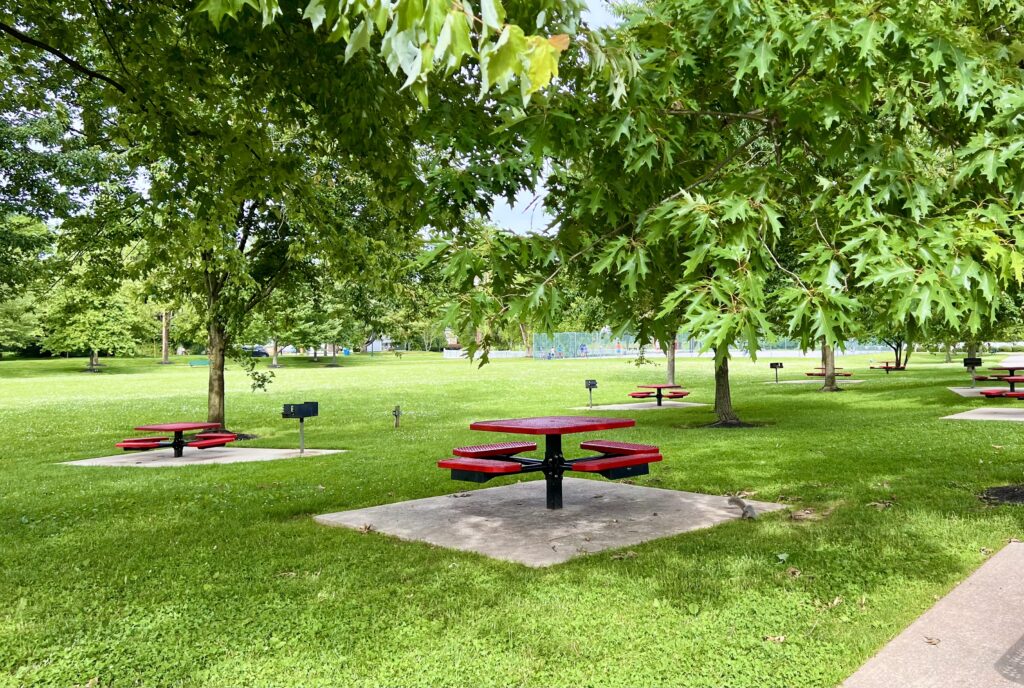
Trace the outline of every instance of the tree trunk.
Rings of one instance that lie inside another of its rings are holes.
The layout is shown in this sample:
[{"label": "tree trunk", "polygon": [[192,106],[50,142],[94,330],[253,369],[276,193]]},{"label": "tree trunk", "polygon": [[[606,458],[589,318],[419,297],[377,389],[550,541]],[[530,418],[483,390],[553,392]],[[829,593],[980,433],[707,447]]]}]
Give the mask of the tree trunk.
[{"label": "tree trunk", "polygon": [[967,344],[967,351],[966,356],[972,358],[977,357],[978,353],[978,342],[974,341],[968,341]]},{"label": "tree trunk", "polygon": [[945,344],[945,363],[951,363],[953,359],[952,354],[952,350],[953,348],[951,343],[947,342]]},{"label": "tree trunk", "polygon": [[715,374],[715,405],[714,409],[718,420],[714,425],[720,427],[739,427],[741,423],[732,406],[729,380],[728,357],[722,358],[721,363],[716,363]]},{"label": "tree trunk", "polygon": [[100,364],[99,361],[99,355],[97,349],[92,349],[90,355],[88,366],[89,370],[96,371]]},{"label": "tree trunk", "polygon": [[666,361],[666,383],[672,385],[676,384],[676,359],[675,340],[674,337],[665,351]]},{"label": "tree trunk", "polygon": [[225,419],[225,385],[224,381],[225,355],[227,343],[226,329],[223,324],[212,319],[208,328],[208,350],[209,370],[208,393],[208,414],[207,421],[211,423],[219,423],[223,426]]},{"label": "tree trunk", "polygon": [[279,340],[275,337],[272,341],[273,352],[272,357],[271,368],[277,368],[281,367],[278,360],[279,352]]},{"label": "tree trunk", "polygon": [[905,345],[903,361],[899,365],[904,368],[906,368],[909,362],[909,359],[913,350],[913,345],[909,342]]},{"label": "tree trunk", "polygon": [[838,392],[842,389],[837,385],[834,350],[832,346],[828,345],[825,338],[823,336],[821,349],[822,359],[822,364],[825,375],[823,387],[819,390],[826,392]]},{"label": "tree trunk", "polygon": [[169,333],[170,315],[168,311],[163,311],[162,316],[162,337],[161,342],[162,364],[169,364]]},{"label": "tree trunk", "polygon": [[520,322],[519,324],[520,332],[525,349],[527,358],[532,358],[533,354],[532,339],[529,335],[528,331],[524,324]]},{"label": "tree trunk", "polygon": [[893,343],[887,343],[888,345],[894,352],[895,359],[893,365],[895,366],[899,366],[901,360],[902,354],[902,349],[903,345],[902,341],[897,341]]}]

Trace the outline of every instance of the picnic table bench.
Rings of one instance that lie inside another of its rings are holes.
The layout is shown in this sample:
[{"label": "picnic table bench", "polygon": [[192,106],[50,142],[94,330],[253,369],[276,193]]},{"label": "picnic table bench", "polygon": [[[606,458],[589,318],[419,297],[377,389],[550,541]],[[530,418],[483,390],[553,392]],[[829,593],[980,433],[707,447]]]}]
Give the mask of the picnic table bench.
[{"label": "picnic table bench", "polygon": [[987,398],[997,398],[1001,397],[1016,398],[1024,398],[1024,392],[1017,392],[1015,385],[1019,383],[1024,383],[1024,376],[1012,375],[1004,375],[1000,376],[988,376],[1009,384],[1009,390],[999,389],[989,389],[981,390],[980,394]]},{"label": "picnic table bench", "polygon": [[519,455],[538,449],[535,442],[507,442],[455,448],[455,457],[438,461],[438,467],[451,470],[451,479],[480,483],[502,475],[543,471],[546,481],[546,500],[548,509],[562,509],[562,475],[567,470],[582,472],[597,473],[609,479],[620,479],[649,473],[649,464],[663,460],[657,446],[602,440],[588,440],[580,444],[581,449],[600,452],[596,455],[567,460],[562,451],[562,435],[609,429],[632,427],[636,423],[633,419],[561,416],[486,421],[474,423],[469,427],[474,430],[545,436],[544,459]]}]

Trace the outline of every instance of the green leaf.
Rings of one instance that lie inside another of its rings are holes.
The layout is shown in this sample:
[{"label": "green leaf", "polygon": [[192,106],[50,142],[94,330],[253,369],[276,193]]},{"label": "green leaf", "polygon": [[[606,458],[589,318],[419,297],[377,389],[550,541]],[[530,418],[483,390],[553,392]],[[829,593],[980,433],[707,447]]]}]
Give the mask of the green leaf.
[{"label": "green leaf", "polygon": [[463,12],[453,11],[448,14],[439,35],[434,56],[436,60],[444,61],[447,73],[452,74],[460,68],[464,57],[474,57],[476,53],[471,40],[469,20]]},{"label": "green leaf", "polygon": [[324,0],[310,0],[303,13],[303,18],[309,20],[315,32],[323,22],[326,17],[326,9],[324,5]]},{"label": "green leaf", "polygon": [[214,26],[218,31],[225,15],[237,20],[237,13],[247,4],[253,5],[245,0],[203,0],[196,9],[197,12],[206,12]]},{"label": "green leaf", "polygon": [[759,43],[754,53],[753,66],[761,80],[765,80],[771,73],[771,64],[775,59],[776,55],[767,36]]},{"label": "green leaf", "polygon": [[447,18],[451,4],[449,0],[427,0],[423,17],[422,23],[427,35],[426,37],[427,41],[434,42],[437,38]]},{"label": "green leaf", "polygon": [[497,42],[485,44],[480,53],[480,60],[482,76],[482,91],[481,96],[489,90],[491,86],[496,86],[499,91],[504,91],[521,63],[521,56],[525,53],[526,45],[526,39],[521,27],[507,24]]},{"label": "green leaf", "polygon": [[860,51],[860,58],[870,65],[874,65],[874,56],[876,52],[876,43],[881,32],[881,22],[873,18],[862,18],[853,25],[853,30],[854,34],[860,37],[858,44]]},{"label": "green leaf", "polygon": [[526,52],[528,63],[527,73],[528,85],[525,91],[527,96],[545,87],[558,73],[558,61],[559,53],[550,42],[540,37],[532,36],[527,40],[530,47]]},{"label": "green leaf", "polygon": [[481,11],[483,24],[488,29],[497,31],[503,27],[505,18],[505,11],[500,0],[481,0]]},{"label": "green leaf", "polygon": [[351,32],[345,52],[345,62],[347,63],[356,53],[369,47],[371,34],[370,23],[365,19]]}]

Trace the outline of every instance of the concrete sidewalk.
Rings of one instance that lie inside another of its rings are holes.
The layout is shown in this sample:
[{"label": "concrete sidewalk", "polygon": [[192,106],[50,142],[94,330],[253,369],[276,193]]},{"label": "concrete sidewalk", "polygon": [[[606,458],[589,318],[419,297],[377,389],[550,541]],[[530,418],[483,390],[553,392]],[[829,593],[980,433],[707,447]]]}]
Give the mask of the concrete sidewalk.
[{"label": "concrete sidewalk", "polygon": [[903,631],[843,684],[843,688],[1020,688],[1024,681],[1024,543],[1011,543],[981,566],[978,570]]},{"label": "concrete sidewalk", "polygon": [[[175,467],[196,465],[225,464],[268,461],[300,458],[299,451],[295,449],[280,449],[245,447],[221,447],[202,450],[187,448],[183,457],[173,457],[173,449],[169,448],[136,452],[123,452],[117,455],[65,462],[65,465],[84,466],[128,467]],[[303,457],[311,457],[340,453],[346,450],[305,449]]]}]

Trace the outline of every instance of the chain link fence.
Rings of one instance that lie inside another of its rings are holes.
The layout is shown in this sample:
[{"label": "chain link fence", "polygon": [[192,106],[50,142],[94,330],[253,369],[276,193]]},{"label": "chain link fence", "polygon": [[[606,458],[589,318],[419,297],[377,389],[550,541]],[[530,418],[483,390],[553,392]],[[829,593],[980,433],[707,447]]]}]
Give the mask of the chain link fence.
[{"label": "chain link fence", "polygon": [[[633,357],[639,356],[642,344],[644,356],[655,357],[664,355],[657,342],[641,342],[631,335],[615,336],[608,330],[596,332],[565,332],[550,334],[533,334],[533,358],[538,359]],[[758,356],[773,355],[795,357],[803,356],[816,357],[820,355],[818,348],[804,352],[796,340],[781,339],[772,341],[764,340],[759,342]],[[851,340],[845,343],[845,354],[877,353],[891,351],[886,345],[880,342],[862,342]],[[700,342],[681,334],[676,340],[677,357],[711,355],[707,352],[702,353]],[[729,350],[736,356],[747,356],[749,352],[746,342],[742,340]]]}]

